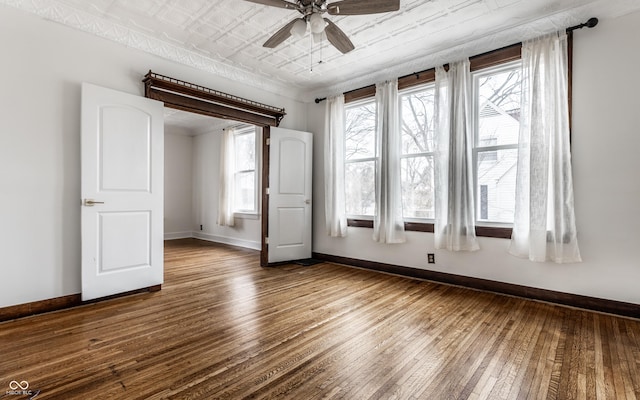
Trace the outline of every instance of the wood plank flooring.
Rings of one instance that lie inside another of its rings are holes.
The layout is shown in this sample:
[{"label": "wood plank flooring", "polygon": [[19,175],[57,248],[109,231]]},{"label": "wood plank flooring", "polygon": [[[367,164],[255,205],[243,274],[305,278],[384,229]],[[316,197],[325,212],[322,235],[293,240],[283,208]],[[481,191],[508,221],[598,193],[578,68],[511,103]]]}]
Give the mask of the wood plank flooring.
[{"label": "wood plank flooring", "polygon": [[10,381],[28,381],[31,390],[40,389],[39,399],[404,399],[640,399],[640,321],[589,312],[324,263],[311,266],[286,265],[273,268],[260,268],[258,253],[195,240],[166,242],[166,279],[161,292],[141,294],[0,324],[0,399],[26,398],[8,394]]}]

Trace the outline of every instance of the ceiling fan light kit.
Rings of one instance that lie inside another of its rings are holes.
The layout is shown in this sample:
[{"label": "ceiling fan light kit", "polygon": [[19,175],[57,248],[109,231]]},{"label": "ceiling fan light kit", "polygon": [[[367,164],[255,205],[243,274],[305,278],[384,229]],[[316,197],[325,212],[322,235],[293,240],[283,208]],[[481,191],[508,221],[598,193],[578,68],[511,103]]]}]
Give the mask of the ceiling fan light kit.
[{"label": "ceiling fan light kit", "polygon": [[303,19],[297,19],[295,23],[293,25],[290,31],[291,34],[298,37],[303,37],[307,30],[307,24],[305,20]]},{"label": "ceiling fan light kit", "polygon": [[302,14],[303,18],[297,18],[290,22],[274,34],[264,43],[262,47],[274,48],[293,35],[302,36],[306,33],[308,24],[315,43],[325,36],[331,44],[344,54],[352,51],[355,47],[345,33],[329,19],[322,17],[326,13],[333,15],[363,15],[390,12],[400,10],[400,0],[345,0],[337,1],[327,4],[327,0],[299,0],[295,1],[281,0],[244,0],[250,2],[275,7],[295,10]]},{"label": "ceiling fan light kit", "polygon": [[322,17],[319,12],[314,12],[309,18],[309,23],[310,29],[312,33],[317,34],[321,33],[325,30],[326,23]]}]

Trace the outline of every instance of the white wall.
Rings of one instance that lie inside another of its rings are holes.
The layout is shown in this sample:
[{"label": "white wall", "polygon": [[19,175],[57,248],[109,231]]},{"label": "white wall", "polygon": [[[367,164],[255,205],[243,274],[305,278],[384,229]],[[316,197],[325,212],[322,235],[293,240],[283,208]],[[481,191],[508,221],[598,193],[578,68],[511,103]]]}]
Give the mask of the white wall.
[{"label": "white wall", "polygon": [[302,103],[225,79],[107,41],[5,6],[0,6],[0,48],[2,52],[0,74],[3,78],[0,94],[0,256],[0,307],[53,298],[80,292],[80,90],[83,81],[138,95],[143,93],[142,76],[150,69],[160,73],[275,106],[285,107],[288,113],[281,125],[294,129],[306,129],[305,107]]},{"label": "white wall", "polygon": [[216,223],[219,200],[219,177],[220,169],[219,160],[222,132],[218,130],[193,137],[193,186],[194,190],[193,199],[193,214],[192,219],[194,236],[198,238],[256,249],[260,249],[261,239],[261,223],[260,219],[235,218],[235,225],[231,227],[217,225]]},{"label": "white wall", "polygon": [[165,135],[164,208],[164,225],[165,239],[174,239],[192,237],[193,191],[192,177],[193,163],[193,138],[185,132],[180,132],[179,128],[165,126]]},{"label": "white wall", "polygon": [[[456,274],[563,292],[640,304],[640,258],[638,254],[640,242],[640,180],[637,175],[640,170],[640,135],[637,130],[640,125],[640,79],[637,72],[640,61],[636,37],[640,34],[640,12],[613,20],[604,20],[593,30],[584,29],[575,33],[574,53],[573,108],[574,127],[572,143],[577,226],[583,263],[566,265],[534,263],[507,255],[508,239],[480,238],[481,251],[470,253],[455,253],[434,250],[433,234],[408,232],[408,243],[397,245],[377,244],[371,240],[372,229],[349,228],[348,239],[330,239],[325,232],[323,200],[324,190],[322,150],[324,125],[324,104],[308,104],[308,130],[316,133],[314,172],[314,251],[322,253]],[[436,265],[428,265],[426,257],[429,252],[436,253]]]}]

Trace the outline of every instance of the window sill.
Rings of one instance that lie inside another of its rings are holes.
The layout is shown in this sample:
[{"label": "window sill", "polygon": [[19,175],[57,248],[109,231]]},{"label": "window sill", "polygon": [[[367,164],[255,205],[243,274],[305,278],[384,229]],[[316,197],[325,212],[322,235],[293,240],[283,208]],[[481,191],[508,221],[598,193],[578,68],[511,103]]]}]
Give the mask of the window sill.
[{"label": "window sill", "polygon": [[235,212],[234,213],[234,218],[256,220],[260,219],[260,214],[255,213]]},{"label": "window sill", "polygon": [[[511,238],[512,230],[511,228],[503,227],[476,226],[476,236],[483,237],[487,237],[509,239]],[[427,232],[434,233],[434,223],[410,222],[405,222],[405,231]],[[359,219],[348,219],[346,224],[350,227],[373,228],[373,220]]]}]

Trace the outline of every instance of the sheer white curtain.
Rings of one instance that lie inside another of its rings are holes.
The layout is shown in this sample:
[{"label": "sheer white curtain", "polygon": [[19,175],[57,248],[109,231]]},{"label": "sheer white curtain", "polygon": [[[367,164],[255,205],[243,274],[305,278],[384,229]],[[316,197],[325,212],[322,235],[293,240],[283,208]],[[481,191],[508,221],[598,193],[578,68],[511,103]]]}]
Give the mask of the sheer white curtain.
[{"label": "sheer white curtain", "polygon": [[436,68],[436,120],[435,124],[436,140],[435,187],[435,248],[456,251],[469,251],[478,250],[479,246],[475,234],[475,212],[472,156],[473,140],[471,108],[471,82],[470,65],[468,59],[451,64],[448,72],[442,67]]},{"label": "sheer white curtain", "polygon": [[394,80],[376,84],[376,95],[377,117],[376,123],[377,145],[376,204],[376,214],[374,220],[374,227],[373,240],[382,243],[400,243],[405,242],[404,225],[402,213],[401,166],[401,138],[398,89],[398,81]]},{"label": "sheer white curtain", "polygon": [[228,128],[223,131],[220,149],[220,165],[219,188],[219,198],[217,224],[224,226],[234,226],[234,216],[233,207],[234,187],[235,157],[234,140],[235,128]]},{"label": "sheer white curtain", "polygon": [[523,87],[516,194],[516,204],[510,253],[539,262],[550,260],[559,263],[581,261],[576,234],[574,210],[569,132],[568,91],[568,58],[566,33],[561,32],[524,42],[522,47]]},{"label": "sheer white curtain", "polygon": [[325,195],[325,215],[328,235],[334,237],[347,237],[347,223],[345,206],[345,169],[344,165],[345,155],[345,120],[344,95],[340,95],[328,98],[326,106],[324,159]]}]

